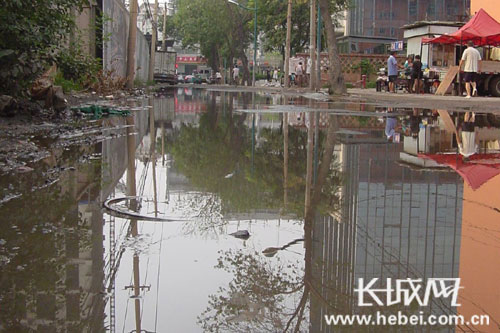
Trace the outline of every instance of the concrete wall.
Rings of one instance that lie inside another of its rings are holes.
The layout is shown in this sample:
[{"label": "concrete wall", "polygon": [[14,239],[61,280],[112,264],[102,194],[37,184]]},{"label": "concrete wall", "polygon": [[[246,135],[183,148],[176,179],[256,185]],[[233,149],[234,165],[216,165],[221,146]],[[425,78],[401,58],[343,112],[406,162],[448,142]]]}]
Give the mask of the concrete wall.
[{"label": "concrete wall", "polygon": [[82,49],[89,55],[94,56],[96,47],[95,42],[96,35],[95,34],[95,20],[96,10],[94,5],[89,6],[85,6],[82,11],[75,16],[75,22],[78,29],[78,35],[73,37],[81,39],[82,44]]},{"label": "concrete wall", "polygon": [[[116,75],[126,77],[127,50],[129,25],[129,13],[120,0],[103,0],[103,12],[110,20],[105,21],[104,32],[105,40],[104,45],[103,56],[104,68],[107,70],[114,68]],[[145,81],[148,79],[149,56],[149,47],[147,41],[141,31],[137,29],[136,54],[135,52],[136,66],[136,78]]]}]

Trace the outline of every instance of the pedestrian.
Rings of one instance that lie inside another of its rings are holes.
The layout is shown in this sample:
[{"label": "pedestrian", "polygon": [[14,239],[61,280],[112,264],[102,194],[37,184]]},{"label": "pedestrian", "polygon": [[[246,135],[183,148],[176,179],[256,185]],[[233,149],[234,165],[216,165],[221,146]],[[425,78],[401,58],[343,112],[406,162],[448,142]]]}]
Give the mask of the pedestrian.
[{"label": "pedestrian", "polygon": [[[471,98],[471,96],[477,96],[476,77],[479,70],[479,61],[482,60],[480,54],[478,50],[474,48],[474,44],[472,40],[467,43],[468,47],[464,52],[461,59],[459,64],[459,68],[462,69],[462,64],[465,63],[463,70],[464,70],[465,74],[464,78],[466,87],[467,94],[466,98]],[[471,94],[471,84],[473,89]]]},{"label": "pedestrian", "polygon": [[299,62],[295,69],[296,78],[295,79],[296,83],[299,87],[302,85],[303,75],[303,67],[302,62]]},{"label": "pedestrian", "polygon": [[391,51],[389,57],[387,61],[388,72],[389,80],[389,91],[394,93],[396,92],[395,90],[396,82],[398,75],[398,66],[397,61],[395,57],[396,53],[396,51]]},{"label": "pedestrian", "polygon": [[267,82],[271,82],[271,77],[269,67],[266,71],[266,78]]},{"label": "pedestrian", "polygon": [[414,80],[414,92],[417,94],[424,92],[422,91],[423,81],[422,83],[423,75],[421,59],[420,55],[416,55],[415,57],[415,61],[413,62],[412,77],[411,75],[413,82]]},{"label": "pedestrian", "polygon": [[307,84],[309,84],[311,77],[311,72],[312,62],[311,58],[308,58],[307,62],[306,71],[306,78]]},{"label": "pedestrian", "polygon": [[410,54],[407,59],[404,65],[405,73],[406,76],[408,80],[408,92],[411,93],[413,92],[413,86],[414,82],[412,78],[413,62],[413,58]]},{"label": "pedestrian", "polygon": [[278,82],[278,70],[279,69],[275,68],[273,74],[273,80],[274,82]]},{"label": "pedestrian", "polygon": [[238,86],[239,76],[239,69],[237,65],[236,65],[233,70],[233,80],[236,86],[237,84]]}]

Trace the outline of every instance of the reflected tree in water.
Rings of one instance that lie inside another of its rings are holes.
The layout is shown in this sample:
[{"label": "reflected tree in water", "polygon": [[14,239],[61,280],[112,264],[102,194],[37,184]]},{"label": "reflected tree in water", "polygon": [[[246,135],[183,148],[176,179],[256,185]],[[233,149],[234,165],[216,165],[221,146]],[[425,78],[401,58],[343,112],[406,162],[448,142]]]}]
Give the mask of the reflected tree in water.
[{"label": "reflected tree in water", "polygon": [[258,253],[245,253],[241,250],[222,251],[216,268],[221,269],[233,275],[233,279],[226,288],[222,288],[218,294],[210,296],[208,308],[200,316],[198,320],[204,331],[216,332],[220,331],[227,332],[270,332],[283,330],[286,324],[285,320],[294,309],[295,300],[304,284],[301,277],[303,268],[300,262],[284,262],[278,257],[270,260]]},{"label": "reflected tree in water", "polygon": [[[175,168],[187,177],[197,190],[215,193],[221,198],[223,214],[245,212],[257,209],[275,209],[281,207],[283,213],[291,213],[301,218],[304,214],[304,199],[306,164],[305,166],[306,154],[307,134],[302,130],[290,127],[288,132],[289,154],[287,188],[288,198],[285,212],[283,200],[283,138],[282,129],[260,128],[258,144],[254,148],[252,160],[252,129],[245,125],[248,116],[244,114],[223,113],[212,107],[206,114],[201,115],[199,126],[183,125],[170,147],[175,163]],[[337,203],[337,190],[341,177],[332,161],[332,173],[327,175],[325,190],[320,198],[322,210],[331,210]]]},{"label": "reflected tree in water", "polygon": [[304,237],[305,253],[303,263],[282,263],[279,256],[271,258],[264,257],[261,253],[223,252],[216,267],[235,275],[227,288],[223,288],[215,295],[211,296],[207,310],[200,315],[199,322],[204,330],[216,332],[269,332],[306,331],[308,326],[306,319],[310,311],[310,298],[316,298],[326,304],[333,310],[339,310],[342,306],[340,302],[332,303],[325,299],[317,285],[322,283],[314,277],[314,271],[319,263],[314,262],[312,250],[313,246],[313,228],[320,206],[332,213],[337,209],[337,204],[330,204],[339,200],[331,198],[336,197],[339,178],[333,154],[336,141],[337,121],[336,116],[331,116],[327,135],[323,147],[316,185],[309,183],[305,189],[311,193],[311,203],[304,209]]}]

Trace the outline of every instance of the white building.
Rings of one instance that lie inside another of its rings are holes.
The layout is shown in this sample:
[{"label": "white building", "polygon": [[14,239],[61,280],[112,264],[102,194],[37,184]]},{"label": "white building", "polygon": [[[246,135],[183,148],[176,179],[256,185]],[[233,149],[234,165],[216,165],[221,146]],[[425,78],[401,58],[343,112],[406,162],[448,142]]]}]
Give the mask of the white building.
[{"label": "white building", "polygon": [[[150,2],[144,2],[140,4],[138,9],[137,24],[138,28],[145,34],[152,34],[152,19],[154,15],[155,9],[155,2],[154,1]],[[160,0],[158,7],[158,27],[162,27],[161,23],[164,17],[165,9],[167,7],[167,20],[172,17],[175,9],[173,0]],[[163,38],[163,33],[162,29],[158,29],[158,39],[160,42]]]}]

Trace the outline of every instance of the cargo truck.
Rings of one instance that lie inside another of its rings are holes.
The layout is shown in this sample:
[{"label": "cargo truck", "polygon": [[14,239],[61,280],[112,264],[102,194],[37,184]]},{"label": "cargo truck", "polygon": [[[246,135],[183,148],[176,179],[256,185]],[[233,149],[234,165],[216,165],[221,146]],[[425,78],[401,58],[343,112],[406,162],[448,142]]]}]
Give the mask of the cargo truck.
[{"label": "cargo truck", "polygon": [[159,82],[167,83],[172,85],[177,84],[176,66],[176,62],[177,56],[176,52],[166,51],[157,51],[155,55],[154,81]]}]

